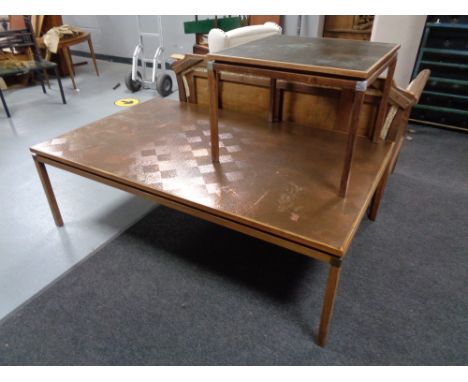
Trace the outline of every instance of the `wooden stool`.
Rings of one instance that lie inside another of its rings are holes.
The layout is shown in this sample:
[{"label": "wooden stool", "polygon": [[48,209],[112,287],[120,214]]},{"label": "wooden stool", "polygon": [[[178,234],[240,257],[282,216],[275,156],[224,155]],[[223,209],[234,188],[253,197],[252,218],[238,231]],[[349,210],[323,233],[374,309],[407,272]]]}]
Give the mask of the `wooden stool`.
[{"label": "wooden stool", "polygon": [[[99,76],[99,73],[96,60],[90,33],[88,32],[80,32],[78,35],[71,38],[64,39],[59,41],[57,52],[62,51],[65,59],[67,68],[73,85],[74,89],[77,89],[76,83],[74,77],[74,71],[73,64],[70,53],[69,48],[74,45],[82,43],[87,41],[89,48],[91,57],[93,61],[94,66],[97,76]],[[41,48],[46,48],[42,38],[38,39],[38,43]],[[46,49],[46,55],[45,59],[50,61],[51,52]]]}]

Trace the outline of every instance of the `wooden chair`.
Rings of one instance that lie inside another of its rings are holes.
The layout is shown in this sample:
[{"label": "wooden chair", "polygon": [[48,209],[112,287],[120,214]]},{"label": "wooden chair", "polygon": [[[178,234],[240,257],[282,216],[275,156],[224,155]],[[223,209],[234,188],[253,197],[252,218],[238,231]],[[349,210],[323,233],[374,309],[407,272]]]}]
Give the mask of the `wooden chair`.
[{"label": "wooden chair", "polygon": [[430,75],[430,69],[425,69],[419,73],[417,77],[404,89],[393,86],[391,90],[390,97],[391,105],[388,109],[386,119],[382,131],[382,138],[391,141],[395,144],[391,160],[388,168],[381,182],[375,192],[369,211],[369,218],[375,221],[389,174],[394,171],[406,134],[410,114],[413,106],[417,104],[428,79]]},{"label": "wooden chair", "polygon": [[[99,76],[99,72],[92,42],[90,33],[82,31],[80,33],[73,37],[60,40],[58,46],[57,53],[62,52],[72,84],[76,91],[77,87],[74,76],[75,74],[74,70],[74,66],[80,64],[73,64],[69,48],[74,45],[82,43],[87,42],[90,51],[90,55],[92,59],[95,71],[97,76]],[[42,38],[39,38],[38,43],[40,48],[46,48]],[[52,53],[46,49],[46,54],[45,59],[50,60]]]},{"label": "wooden chair", "polygon": [[388,111],[386,120],[382,131],[384,134],[388,125],[388,133],[382,138],[395,142],[395,152],[391,162],[391,172],[393,172],[405,137],[408,124],[409,117],[411,113],[412,107],[418,103],[424,88],[431,73],[429,69],[425,69],[419,73],[415,79],[404,90],[397,87],[392,88],[390,97],[392,104]]},{"label": "wooden chair", "polygon": [[[44,85],[44,74],[47,70],[54,69],[59,86],[63,103],[66,104],[66,101],[58,69],[56,64],[42,59],[37,45],[32,26],[30,16],[24,16],[26,28],[24,29],[6,31],[0,32],[0,51],[8,49],[13,53],[16,51],[24,49],[31,51],[32,55],[32,60],[21,62],[17,65],[18,62],[14,63],[9,62],[0,63],[0,77],[6,77],[21,74],[36,74],[40,81],[44,95],[46,93],[46,89]],[[7,106],[5,98],[0,88],[0,97],[4,108],[8,118],[12,117]]]}]

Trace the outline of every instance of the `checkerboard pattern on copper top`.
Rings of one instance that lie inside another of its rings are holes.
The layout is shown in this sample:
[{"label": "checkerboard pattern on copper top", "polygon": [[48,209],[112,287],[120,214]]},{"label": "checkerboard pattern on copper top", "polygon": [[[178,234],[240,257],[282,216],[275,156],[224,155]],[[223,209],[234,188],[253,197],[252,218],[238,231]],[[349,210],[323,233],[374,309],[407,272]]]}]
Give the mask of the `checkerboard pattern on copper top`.
[{"label": "checkerboard pattern on copper top", "polygon": [[221,111],[219,124],[220,164],[214,164],[211,159],[208,109],[202,106],[165,100],[154,99],[70,132],[62,136],[32,147],[32,151],[40,155],[89,172],[114,179],[175,201],[182,202],[213,213],[262,228],[269,232],[287,234],[303,243],[318,243],[340,254],[349,237],[351,228],[360,215],[363,198],[367,198],[374,179],[390,149],[388,143],[374,144],[363,138],[358,140],[349,191],[345,199],[338,197],[337,192],[346,141],[346,135],[317,129],[311,129],[283,122],[272,124],[254,116],[225,111]]}]

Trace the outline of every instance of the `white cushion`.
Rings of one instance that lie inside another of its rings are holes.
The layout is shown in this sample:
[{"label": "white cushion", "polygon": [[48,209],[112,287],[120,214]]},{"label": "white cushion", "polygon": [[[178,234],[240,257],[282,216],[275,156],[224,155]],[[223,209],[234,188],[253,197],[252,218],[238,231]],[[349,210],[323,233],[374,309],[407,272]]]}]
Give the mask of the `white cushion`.
[{"label": "white cushion", "polygon": [[215,52],[247,43],[247,42],[263,38],[273,35],[282,33],[282,28],[274,22],[267,22],[262,25],[253,25],[239,28],[226,32],[216,28],[211,30],[210,31],[208,37],[209,52]]}]

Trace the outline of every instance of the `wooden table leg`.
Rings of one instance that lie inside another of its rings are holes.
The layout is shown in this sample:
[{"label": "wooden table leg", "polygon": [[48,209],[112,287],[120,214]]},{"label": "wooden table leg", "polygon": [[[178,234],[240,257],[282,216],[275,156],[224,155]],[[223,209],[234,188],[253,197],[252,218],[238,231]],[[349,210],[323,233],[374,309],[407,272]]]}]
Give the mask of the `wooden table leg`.
[{"label": "wooden table leg", "polygon": [[63,222],[57,202],[50,181],[46,168],[44,163],[39,161],[36,155],[33,155],[33,159],[45,193],[56,225],[59,226],[63,226]]},{"label": "wooden table leg", "polygon": [[338,112],[333,129],[336,131],[348,132],[350,123],[350,116],[352,113],[353,102],[354,96],[354,90],[350,89],[341,89],[340,96],[338,106]]},{"label": "wooden table leg", "polygon": [[214,62],[210,61],[208,64],[208,83],[210,98],[210,126],[211,148],[212,162],[219,163],[219,141],[218,118],[218,85],[219,77],[214,67]]},{"label": "wooden table leg", "polygon": [[188,102],[192,103],[197,104],[197,97],[196,80],[194,75],[192,74],[194,73],[188,73],[186,77],[190,87],[189,87],[191,90],[188,98]]},{"label": "wooden table leg", "polygon": [[281,89],[277,88],[276,90],[275,101],[275,111],[274,120],[278,122],[281,122],[283,118],[283,107],[284,91]]},{"label": "wooden table leg", "polygon": [[394,153],[391,159],[390,164],[390,173],[393,174],[398,160],[402,145],[406,135],[406,127],[405,129],[402,136],[398,138],[395,144],[396,146],[394,149]]},{"label": "wooden table leg", "polygon": [[345,197],[348,187],[352,162],[353,158],[358,127],[361,107],[363,103],[365,94],[365,90],[356,90],[354,93],[352,110],[351,117],[351,121],[347,139],[347,144],[344,165],[341,178],[339,193],[339,197]]},{"label": "wooden table leg", "polygon": [[90,53],[94,66],[97,76],[99,76],[99,73],[97,64],[95,54],[93,47],[92,40],[91,41],[91,36],[89,36],[88,39],[87,39],[90,52]]},{"label": "wooden table leg", "polygon": [[319,330],[318,339],[318,343],[321,347],[325,347],[330,322],[332,315],[335,297],[339,279],[341,269],[339,265],[330,265],[330,267],[322,310]]},{"label": "wooden table leg", "polygon": [[276,96],[277,98],[277,86],[276,88],[277,81],[275,78],[271,78],[270,81],[270,95],[269,114],[268,121],[270,122],[274,122],[276,121],[277,113],[276,109],[277,105]]},{"label": "wooden table leg", "polygon": [[70,55],[69,49],[67,47],[63,47],[63,52],[65,59],[66,63],[73,86],[76,91],[77,88],[76,84],[75,82],[72,61]]},{"label": "wooden table leg", "polygon": [[368,214],[370,220],[374,221],[376,220],[377,214],[379,209],[383,194],[388,178],[391,168],[392,163],[389,163],[382,178],[379,183],[373,196],[370,208],[369,215]]},{"label": "wooden table leg", "polygon": [[[396,133],[389,139],[394,142],[395,146],[394,145],[392,156],[390,160],[390,175],[394,172],[402,146],[406,136],[408,127],[407,123],[401,123],[406,120],[410,117],[411,107],[410,110],[407,110],[400,114],[398,112],[393,121],[393,123],[396,123],[396,118],[400,118],[399,119]],[[387,139],[389,138],[387,135]]]},{"label": "wooden table leg", "polygon": [[390,64],[387,72],[387,76],[385,80],[384,86],[380,103],[376,119],[373,130],[372,139],[375,143],[380,141],[380,135],[385,119],[388,103],[389,96],[392,83],[397,61],[396,57]]}]

